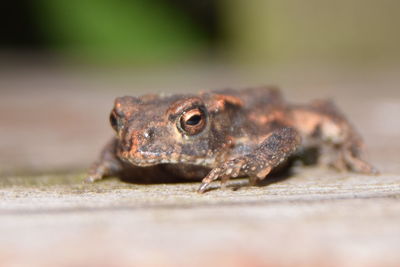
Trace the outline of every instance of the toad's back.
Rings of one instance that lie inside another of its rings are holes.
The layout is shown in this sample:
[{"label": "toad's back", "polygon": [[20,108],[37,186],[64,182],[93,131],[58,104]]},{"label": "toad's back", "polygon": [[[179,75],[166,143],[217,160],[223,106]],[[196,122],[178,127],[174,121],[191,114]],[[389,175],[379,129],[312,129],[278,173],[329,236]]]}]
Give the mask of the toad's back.
[{"label": "toad's back", "polygon": [[255,88],[251,88],[240,90],[226,89],[213,91],[213,93],[233,96],[237,98],[242,100],[242,110],[252,111],[251,112],[259,110],[259,112],[264,113],[268,112],[270,109],[279,108],[283,108],[286,104],[284,99],[279,89],[272,87],[257,87]]}]

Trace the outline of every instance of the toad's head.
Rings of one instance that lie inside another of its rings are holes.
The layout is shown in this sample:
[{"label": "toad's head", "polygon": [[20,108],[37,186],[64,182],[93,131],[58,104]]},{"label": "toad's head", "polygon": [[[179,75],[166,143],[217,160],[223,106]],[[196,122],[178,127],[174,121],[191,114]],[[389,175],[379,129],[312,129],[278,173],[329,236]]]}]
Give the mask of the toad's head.
[{"label": "toad's head", "polygon": [[139,97],[128,96],[117,98],[113,109],[110,115],[110,123],[116,134],[119,141],[118,154],[122,159],[138,166],[149,166],[164,163],[183,163],[207,166],[212,166],[218,153],[226,145],[228,132],[230,128],[230,118],[238,107],[237,99],[215,94],[200,94],[199,96],[191,95],[174,95],[170,96],[146,95]]}]

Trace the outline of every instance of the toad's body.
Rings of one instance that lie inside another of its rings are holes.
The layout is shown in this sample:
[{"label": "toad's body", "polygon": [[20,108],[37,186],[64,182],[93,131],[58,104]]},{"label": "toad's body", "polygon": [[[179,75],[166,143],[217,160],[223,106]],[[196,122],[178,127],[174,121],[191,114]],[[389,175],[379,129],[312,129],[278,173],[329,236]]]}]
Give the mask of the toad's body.
[{"label": "toad's body", "polygon": [[251,184],[265,178],[269,172],[293,155],[310,148],[317,148],[323,158],[328,158],[329,164],[341,169],[350,169],[358,172],[371,173],[375,170],[367,163],[361,159],[363,145],[362,140],[345,118],[330,101],[315,101],[308,105],[293,105],[286,102],[276,88],[253,88],[244,90],[224,90],[205,92],[194,95],[173,95],[169,96],[149,95],[117,98],[110,117],[111,124],[117,134],[103,151],[100,159],[92,166],[87,180],[92,181],[112,175],[134,178],[140,176],[172,176],[191,179],[204,179],[199,192],[204,192],[211,181],[220,179],[223,184],[232,177],[249,177]]}]

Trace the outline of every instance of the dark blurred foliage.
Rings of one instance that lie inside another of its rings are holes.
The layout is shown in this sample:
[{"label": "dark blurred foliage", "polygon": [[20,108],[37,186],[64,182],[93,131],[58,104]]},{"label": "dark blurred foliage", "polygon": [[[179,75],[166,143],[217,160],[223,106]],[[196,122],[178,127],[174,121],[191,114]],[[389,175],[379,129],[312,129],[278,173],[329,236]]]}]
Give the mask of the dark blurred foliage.
[{"label": "dark blurred foliage", "polygon": [[223,37],[223,33],[221,27],[221,18],[218,17],[220,13],[218,11],[219,6],[218,1],[214,0],[163,0],[171,4],[176,8],[181,10],[191,18],[197,27],[199,27],[205,32],[208,39],[212,42],[217,42]]},{"label": "dark blurred foliage", "polygon": [[33,1],[25,0],[18,0],[14,1],[5,1],[1,4],[0,13],[0,24],[2,25],[0,28],[0,44],[2,48],[30,48],[28,49],[44,47],[46,45],[44,37],[36,22],[32,7]]},{"label": "dark blurred foliage", "polygon": [[0,44],[3,49],[10,50],[30,50],[53,51],[95,58],[139,60],[145,60],[155,58],[175,57],[180,54],[184,55],[189,54],[196,50],[211,50],[222,38],[217,1],[209,0],[158,0],[148,1],[144,0],[114,1],[109,0],[87,1],[20,0],[2,3],[1,20],[2,28],[0,38]]},{"label": "dark blurred foliage", "polygon": [[2,2],[0,10],[0,53],[27,51],[32,52],[44,52],[92,62],[139,64],[178,61],[185,59],[212,59],[222,57],[266,64],[272,64],[276,62],[318,62],[323,63],[338,62],[342,64],[354,63],[359,64],[383,62],[389,61],[398,62],[399,58],[400,35],[398,30],[400,1],[394,0],[341,0],[331,1],[309,0],[300,1],[284,0],[92,0],[16,0]]}]

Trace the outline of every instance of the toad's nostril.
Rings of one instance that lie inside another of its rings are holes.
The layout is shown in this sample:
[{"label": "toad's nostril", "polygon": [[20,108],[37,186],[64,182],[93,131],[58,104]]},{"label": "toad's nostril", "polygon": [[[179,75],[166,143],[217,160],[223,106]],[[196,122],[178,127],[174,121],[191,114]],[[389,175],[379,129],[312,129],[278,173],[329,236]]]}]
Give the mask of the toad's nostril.
[{"label": "toad's nostril", "polygon": [[147,139],[149,139],[153,137],[154,133],[154,128],[150,128],[144,132],[143,136]]}]

